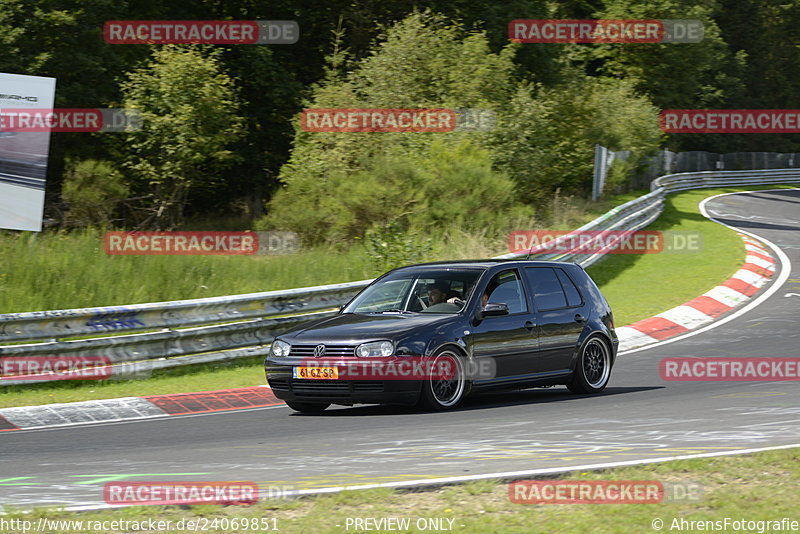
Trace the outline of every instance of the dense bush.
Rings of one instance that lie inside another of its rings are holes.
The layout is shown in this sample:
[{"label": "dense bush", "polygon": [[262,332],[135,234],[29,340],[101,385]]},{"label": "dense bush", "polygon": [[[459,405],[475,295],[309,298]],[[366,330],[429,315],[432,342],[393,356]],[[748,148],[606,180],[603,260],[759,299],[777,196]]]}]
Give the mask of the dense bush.
[{"label": "dense bush", "polygon": [[600,143],[613,150],[633,150],[636,159],[658,148],[661,139],[657,109],[623,80],[591,78],[577,71],[570,71],[570,82],[552,89],[526,83],[514,76],[513,56],[519,45],[509,44],[498,53],[493,53],[483,32],[466,32],[436,15],[417,12],[387,30],[385,40],[375,45],[370,55],[345,72],[332,68],[327,79],[315,89],[307,107],[388,107],[392,108],[461,107],[485,109],[497,113],[497,127],[491,132],[455,132],[444,134],[310,133],[297,129],[293,154],[279,176],[286,186],[272,198],[267,216],[259,222],[259,227],[294,229],[308,242],[347,240],[360,236],[374,225],[401,218],[408,228],[441,230],[450,227],[497,230],[522,215],[531,215],[532,209],[520,205],[535,205],[550,210],[547,201],[559,189],[565,194],[586,195],[591,189],[594,143]]},{"label": "dense bush", "polygon": [[510,111],[505,116],[497,133],[494,153],[500,168],[505,170],[517,183],[521,197],[527,202],[542,203],[550,199],[558,188],[565,194],[589,195],[591,189],[594,159],[594,145],[598,143],[612,150],[632,150],[632,163],[658,149],[662,135],[659,128],[658,111],[646,98],[635,93],[631,84],[623,80],[592,78],[574,73],[572,82],[555,88],[521,87],[513,98]]},{"label": "dense bush", "polygon": [[435,228],[456,227],[475,230],[487,228],[497,231],[505,229],[509,216],[530,214],[531,210],[519,205],[513,182],[505,175],[492,169],[489,153],[466,140],[454,145],[435,140],[423,155],[410,155],[396,152],[368,157],[359,163],[361,168],[351,172],[336,170],[321,178],[308,173],[296,176],[292,186],[277,192],[271,205],[271,213],[257,224],[259,229],[291,229],[300,233],[305,243],[333,242],[361,237],[368,229],[398,221],[407,229],[420,231]]},{"label": "dense bush", "polygon": [[93,226],[104,226],[110,224],[112,215],[119,202],[127,198],[129,191],[123,180],[122,175],[108,162],[89,159],[77,162],[69,162],[66,168],[62,188],[62,199],[66,205],[63,224],[70,227]]}]

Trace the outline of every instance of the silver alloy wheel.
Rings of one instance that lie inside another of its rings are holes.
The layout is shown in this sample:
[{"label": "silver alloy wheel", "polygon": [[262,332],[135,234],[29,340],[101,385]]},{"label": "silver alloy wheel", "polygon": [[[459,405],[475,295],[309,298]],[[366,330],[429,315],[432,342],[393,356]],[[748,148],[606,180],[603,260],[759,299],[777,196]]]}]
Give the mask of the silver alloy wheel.
[{"label": "silver alloy wheel", "polygon": [[586,381],[590,387],[597,389],[603,387],[608,380],[610,372],[610,358],[609,351],[605,343],[595,337],[588,341],[587,345],[585,346],[582,361],[583,370]]},{"label": "silver alloy wheel", "polygon": [[452,379],[441,378],[437,379],[432,377],[430,380],[430,386],[433,397],[438,404],[443,407],[450,407],[456,405],[461,399],[464,393],[466,385],[464,366],[462,360],[454,353],[450,351],[444,351],[436,356],[433,360],[431,369],[438,369],[441,361],[450,361],[455,362],[455,373]]}]

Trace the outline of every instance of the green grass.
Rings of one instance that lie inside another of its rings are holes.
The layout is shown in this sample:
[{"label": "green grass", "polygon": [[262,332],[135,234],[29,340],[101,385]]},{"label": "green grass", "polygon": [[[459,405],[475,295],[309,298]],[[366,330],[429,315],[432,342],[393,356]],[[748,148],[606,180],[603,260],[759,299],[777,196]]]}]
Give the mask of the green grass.
[{"label": "green grass", "polygon": [[[106,255],[103,248],[103,231],[89,229],[69,232],[48,231],[41,233],[0,231],[0,313],[92,307],[200,298],[345,282],[371,278],[381,274],[362,244],[306,248],[295,254],[268,256],[140,256]],[[432,260],[485,257],[508,252],[506,236],[469,235],[454,228],[432,235]],[[562,197],[553,200],[558,213],[547,227],[557,229],[575,228],[635,195],[629,194],[597,203]],[[214,228],[227,228],[222,222],[214,222]]]},{"label": "green grass", "polygon": [[[320,249],[290,256],[251,258],[185,257],[115,257],[111,260],[143,260],[118,264],[101,257],[97,267],[72,257],[89,238],[89,233],[73,238],[82,244],[68,247],[70,236],[43,236],[55,250],[53,263],[62,265],[64,275],[72,270],[66,266],[72,262],[86,270],[117,271],[107,279],[124,280],[119,283],[95,284],[94,290],[117,292],[113,303],[121,304],[152,300],[167,300],[196,296],[195,280],[186,280],[186,269],[205,272],[204,280],[213,285],[215,294],[227,294],[339,282],[367,278],[375,274],[359,244],[341,252]],[[616,324],[620,326],[651,316],[694,298],[727,279],[743,263],[744,251],[741,239],[732,231],[699,215],[698,203],[703,199],[720,193],[759,188],[749,187],[691,191],[668,196],[662,216],[647,229],[697,231],[703,235],[703,248],[700,253],[670,253],[639,255],[610,255],[589,270],[614,310]],[[157,372],[149,380],[90,382],[73,381],[39,385],[7,386],[0,388],[0,407],[208,390],[257,385],[265,383],[260,361],[245,361],[234,364],[203,365]],[[505,243],[498,240],[488,243],[475,237],[456,232],[439,238],[434,247],[433,259],[476,257],[484,257],[502,253]],[[163,261],[164,275],[175,282],[180,290],[153,283],[149,275],[141,277],[140,299],[127,298],[121,288],[130,288],[129,280],[117,274],[139,264],[143,273],[152,268],[148,261],[156,258]],[[569,221],[575,227],[595,214],[587,210],[576,210],[563,224]],[[31,259],[28,269],[48,269],[40,254],[35,254],[40,264]],[[35,275],[18,269],[14,277],[30,277],[31,284]],[[605,211],[611,207],[606,203],[594,207],[595,211]],[[147,291],[158,291],[158,298],[147,298]],[[638,195],[632,194],[614,200],[622,202]],[[33,247],[45,247],[44,242],[33,240]],[[97,302],[89,299],[77,305],[90,305]],[[255,276],[252,272],[273,273]],[[182,265],[185,270],[172,272]],[[179,260],[170,265],[167,260]],[[249,271],[246,261],[252,261]],[[78,277],[91,276],[83,272]],[[313,277],[318,270],[320,278]],[[37,298],[46,299],[41,293]]]},{"label": "green grass", "polygon": [[662,215],[647,230],[665,231],[698,232],[702,237],[702,248],[698,252],[646,254],[613,254],[586,270],[600,287],[614,311],[616,325],[625,325],[653,315],[692,299],[730,277],[743,262],[744,248],[742,241],[733,231],[709,221],[699,213],[698,203],[705,198],[724,191],[712,190],[698,190],[673,195],[667,198]]},{"label": "green grass", "polygon": [[725,281],[743,265],[745,253],[742,240],[735,232],[719,224],[710,221],[700,214],[699,204],[703,199],[722,193],[751,190],[781,188],[772,185],[760,187],[727,188],[694,190],[667,196],[661,216],[646,230],[692,232],[698,232],[702,238],[702,247],[699,253],[678,252],[653,254],[619,254],[609,255],[600,262],[587,270],[601,289],[613,310],[617,326],[625,325],[657,314],[694,298]]},{"label": "green grass", "polygon": [[[797,511],[797,489],[800,484],[800,448],[738,456],[677,461],[596,472],[574,472],[560,478],[570,480],[640,480],[697,484],[702,488],[702,499],[689,502],[648,504],[521,504],[510,503],[507,483],[484,481],[417,492],[382,489],[354,491],[302,499],[262,501],[252,506],[135,507],[121,510],[75,513],[38,509],[29,514],[11,513],[3,519],[26,519],[36,523],[39,517],[55,520],[111,521],[120,520],[140,521],[146,518],[171,521],[234,518],[274,518],[280,533],[324,534],[345,532],[346,518],[411,518],[412,528],[403,532],[421,532],[413,525],[418,518],[447,518],[453,520],[453,532],[468,533],[605,533],[657,532],[652,526],[654,518],[663,521],[663,532],[680,532],[669,528],[674,521],[722,521],[726,518],[755,521],[788,519],[800,521]],[[228,528],[227,532],[255,532]],[[99,532],[85,527],[81,532]],[[684,528],[683,532],[699,531]]]},{"label": "green grass", "polygon": [[0,232],[0,313],[115,305],[199,298],[300,287],[365,279],[372,276],[372,266],[360,247],[337,250],[331,247],[324,247],[281,256],[111,256],[104,253],[101,231],[83,230],[72,232],[18,233]]}]

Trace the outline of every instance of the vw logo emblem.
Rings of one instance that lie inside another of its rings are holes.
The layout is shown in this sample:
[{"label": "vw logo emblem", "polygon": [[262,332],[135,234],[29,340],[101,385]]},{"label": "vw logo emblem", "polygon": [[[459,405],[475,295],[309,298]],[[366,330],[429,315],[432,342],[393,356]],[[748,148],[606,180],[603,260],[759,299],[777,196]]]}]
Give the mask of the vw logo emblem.
[{"label": "vw logo emblem", "polygon": [[324,344],[320,344],[315,347],[313,352],[315,357],[318,358],[323,356],[326,348]]}]

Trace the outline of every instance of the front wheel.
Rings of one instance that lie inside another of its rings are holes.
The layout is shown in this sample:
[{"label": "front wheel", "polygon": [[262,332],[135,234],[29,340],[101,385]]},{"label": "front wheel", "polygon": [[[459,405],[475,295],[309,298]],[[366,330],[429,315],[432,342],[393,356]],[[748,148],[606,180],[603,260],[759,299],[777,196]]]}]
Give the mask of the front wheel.
[{"label": "front wheel", "polygon": [[321,413],[331,405],[328,403],[319,403],[297,402],[290,402],[286,401],[286,403],[289,407],[298,412],[305,413]]},{"label": "front wheel", "polygon": [[[423,382],[419,405],[424,409],[439,411],[451,409],[460,404],[469,389],[466,377],[465,367],[463,358],[452,350],[445,349],[438,352],[432,357],[429,369],[434,370],[428,378]],[[438,371],[448,369],[446,376],[442,376]]]},{"label": "front wheel", "polygon": [[611,361],[610,350],[607,343],[598,335],[589,339],[584,345],[581,350],[572,380],[567,386],[572,393],[597,393],[603,390],[609,381],[611,369]]}]

